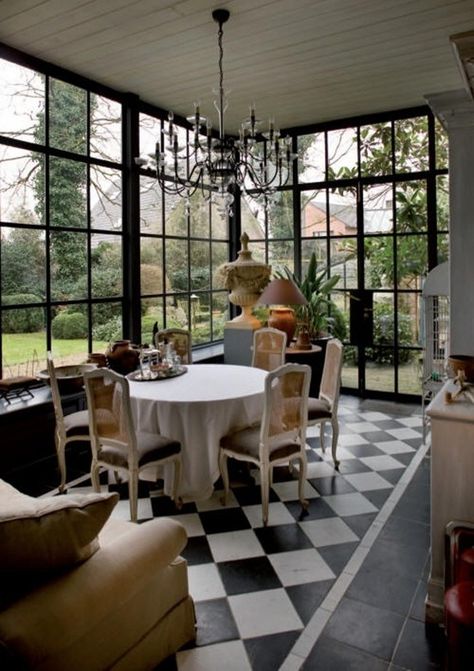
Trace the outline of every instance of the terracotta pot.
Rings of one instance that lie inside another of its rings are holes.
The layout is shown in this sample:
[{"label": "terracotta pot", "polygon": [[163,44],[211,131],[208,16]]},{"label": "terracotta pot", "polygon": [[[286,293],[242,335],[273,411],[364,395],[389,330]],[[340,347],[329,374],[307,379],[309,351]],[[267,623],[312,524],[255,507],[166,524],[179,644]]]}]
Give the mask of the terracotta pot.
[{"label": "terracotta pot", "polygon": [[138,367],[139,357],[139,351],[132,348],[129,340],[119,340],[110,345],[106,352],[107,360],[109,367],[116,372],[125,375],[133,371]]},{"label": "terracotta pot", "polygon": [[88,363],[94,363],[99,367],[106,367],[107,365],[107,358],[105,354],[103,353],[89,353],[87,360]]},{"label": "terracotta pot", "polygon": [[292,308],[277,307],[279,308],[271,308],[268,320],[268,326],[283,331],[287,334],[287,345],[291,344],[296,328],[296,321],[294,311]]}]

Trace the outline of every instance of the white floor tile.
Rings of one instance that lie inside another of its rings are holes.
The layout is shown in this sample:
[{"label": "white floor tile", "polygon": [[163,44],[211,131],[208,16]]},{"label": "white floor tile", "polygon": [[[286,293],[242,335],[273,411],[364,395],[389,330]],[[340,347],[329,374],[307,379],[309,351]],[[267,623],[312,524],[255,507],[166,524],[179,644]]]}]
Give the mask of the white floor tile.
[{"label": "white floor tile", "polygon": [[267,556],[283,585],[287,586],[319,581],[335,578],[335,575],[317,551],[313,549],[306,549],[302,550],[277,553]]},{"label": "white floor tile", "polygon": [[400,440],[396,440],[392,441],[388,441],[374,443],[374,446],[385,452],[387,454],[398,454],[416,451],[412,447]]},{"label": "white floor tile", "polygon": [[[315,547],[321,547],[335,545],[360,540],[357,536],[348,526],[343,520],[337,517],[306,521],[298,523]],[[338,498],[336,495],[328,498]]]},{"label": "white floor tile", "polygon": [[237,560],[250,557],[263,556],[265,553],[254,532],[250,529],[214,534],[208,534],[207,539],[215,562],[217,562]]},{"label": "white floor tile", "polygon": [[392,484],[386,480],[376,472],[348,474],[344,476],[349,483],[359,491],[367,491],[391,488],[393,488]]},{"label": "white floor tile", "polygon": [[[309,479],[323,477],[328,477],[336,475],[336,469],[334,468],[334,464],[331,457],[331,462],[321,461],[313,462],[309,462],[307,466],[307,478]],[[337,455],[339,459],[341,456],[338,449]],[[318,491],[315,495],[319,496]]]},{"label": "white floor tile", "polygon": [[[338,445],[336,452],[337,459],[341,460],[350,459],[355,459],[356,457],[352,453],[345,449],[345,447]],[[333,463],[332,454],[330,447],[328,447],[325,452],[319,452],[320,456],[326,461]]]},{"label": "white floor tile", "polygon": [[407,427],[408,428],[393,429],[387,430],[387,433],[391,435],[400,440],[415,438],[420,438],[421,435],[419,431],[416,431],[411,428]]},{"label": "white floor tile", "polygon": [[227,671],[252,671],[252,669],[243,642],[239,640],[194,648],[189,650],[184,650],[177,653],[176,658],[178,671],[222,671],[223,668]]},{"label": "white floor tile", "polygon": [[[137,506],[137,516],[138,520],[152,519],[153,515],[150,497],[145,498],[139,498]],[[130,521],[130,505],[128,499],[126,500],[119,500],[112,512],[111,517],[128,521]]]},{"label": "white floor tile", "polygon": [[229,492],[228,499],[225,507],[222,502],[224,494],[224,490],[215,490],[210,498],[196,501],[196,509],[200,512],[223,509],[224,507],[231,508],[238,507],[238,503],[231,489]]},{"label": "white floor tile", "polygon": [[[286,506],[280,502],[274,502],[269,504],[269,512],[268,525],[269,527],[284,524],[290,524],[294,523],[294,517],[289,512]],[[258,505],[244,506],[242,508],[252,528],[256,528],[263,527],[262,511],[262,507],[259,503]]]},{"label": "white floor tile", "polygon": [[198,565],[188,566],[188,570],[189,590],[191,595],[195,601],[207,600],[227,596],[217,568],[215,564],[208,563]]},{"label": "white floor tile", "polygon": [[348,494],[334,495],[325,497],[325,502],[334,510],[337,515],[344,516],[349,516],[373,512],[377,512],[377,508],[360,493],[352,493]]},{"label": "white floor tile", "polygon": [[[292,501],[298,499],[298,480],[275,483],[271,486],[282,501]],[[319,493],[315,490],[309,482],[305,481],[304,484],[304,497],[309,499],[319,497]],[[312,461],[308,466],[307,477],[317,477],[309,475],[309,466],[315,464]],[[322,467],[327,465],[320,461]]]},{"label": "white floor tile", "polygon": [[421,416],[413,416],[411,417],[401,418],[397,420],[401,424],[407,427],[422,427],[423,422]]},{"label": "white floor tile", "polygon": [[188,537],[203,535],[205,534],[203,527],[198,514],[196,513],[189,513],[191,514],[186,514],[171,516],[170,517],[181,523],[185,527]]},{"label": "white floor tile", "polygon": [[359,422],[355,423],[346,423],[346,427],[357,433],[362,433],[381,430],[376,425],[370,422]]},{"label": "white floor tile", "polygon": [[357,445],[368,444],[368,440],[362,436],[357,434],[340,434],[338,440],[338,446],[350,446]]},{"label": "white floor tile", "polygon": [[231,609],[239,631],[242,638],[249,638],[287,631],[291,631],[302,628],[302,623],[284,588],[231,596],[228,598]]},{"label": "white floor tile", "polygon": [[389,455],[381,455],[379,456],[363,457],[359,460],[370,468],[376,471],[380,471],[401,468],[405,468],[405,466],[395,459]]},{"label": "white floor tile", "polygon": [[388,420],[392,419],[392,417],[384,413],[379,412],[375,411],[369,411],[365,412],[361,412],[357,414],[366,421],[372,422],[379,421]]}]

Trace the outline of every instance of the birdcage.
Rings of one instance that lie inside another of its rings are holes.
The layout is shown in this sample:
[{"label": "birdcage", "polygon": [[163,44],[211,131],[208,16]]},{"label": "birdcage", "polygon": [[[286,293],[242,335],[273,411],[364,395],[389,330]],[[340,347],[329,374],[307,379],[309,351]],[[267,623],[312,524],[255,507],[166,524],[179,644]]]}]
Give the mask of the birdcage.
[{"label": "birdcage", "polygon": [[423,356],[422,393],[423,443],[425,439],[428,419],[425,413],[426,404],[433,398],[443,385],[447,377],[447,362],[449,354],[449,283],[448,262],[444,262],[433,269],[427,276],[422,290],[423,308],[422,340],[424,349]]}]

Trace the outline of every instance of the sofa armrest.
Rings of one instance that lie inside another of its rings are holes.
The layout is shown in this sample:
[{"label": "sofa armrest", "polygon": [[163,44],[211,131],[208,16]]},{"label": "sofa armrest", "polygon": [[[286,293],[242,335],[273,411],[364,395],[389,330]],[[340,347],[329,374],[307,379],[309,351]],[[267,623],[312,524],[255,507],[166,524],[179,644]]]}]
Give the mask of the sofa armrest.
[{"label": "sofa armrest", "polygon": [[74,641],[87,636],[87,632],[102,625],[107,619],[111,611],[121,609],[138,593],[145,588],[151,576],[155,577],[179,556],[187,541],[187,535],[182,525],[172,519],[160,518],[138,525],[130,525],[131,529],[114,540],[103,546],[88,560],[29,593],[0,613],[0,641],[20,660],[28,660],[32,667],[38,665],[59,647],[66,647]]}]

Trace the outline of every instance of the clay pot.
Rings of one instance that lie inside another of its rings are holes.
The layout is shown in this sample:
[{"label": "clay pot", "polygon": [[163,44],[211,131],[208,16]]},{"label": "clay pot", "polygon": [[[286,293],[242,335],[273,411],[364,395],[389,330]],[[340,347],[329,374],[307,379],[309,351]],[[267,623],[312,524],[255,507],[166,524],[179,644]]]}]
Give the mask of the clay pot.
[{"label": "clay pot", "polygon": [[453,375],[456,376],[459,370],[463,371],[466,377],[466,381],[470,383],[474,383],[474,356],[466,355],[450,355],[448,361]]},{"label": "clay pot", "polygon": [[89,353],[87,361],[89,363],[94,363],[99,367],[106,367],[107,365],[107,358],[105,354],[103,353]]},{"label": "clay pot", "polygon": [[294,311],[292,308],[287,308],[280,307],[276,308],[272,308],[268,320],[268,326],[283,331],[287,334],[287,346],[289,346],[293,338],[296,328],[296,321]]},{"label": "clay pot", "polygon": [[125,375],[137,369],[139,360],[139,351],[132,348],[129,340],[119,340],[110,345],[106,352],[107,361],[110,368],[116,372]]}]

